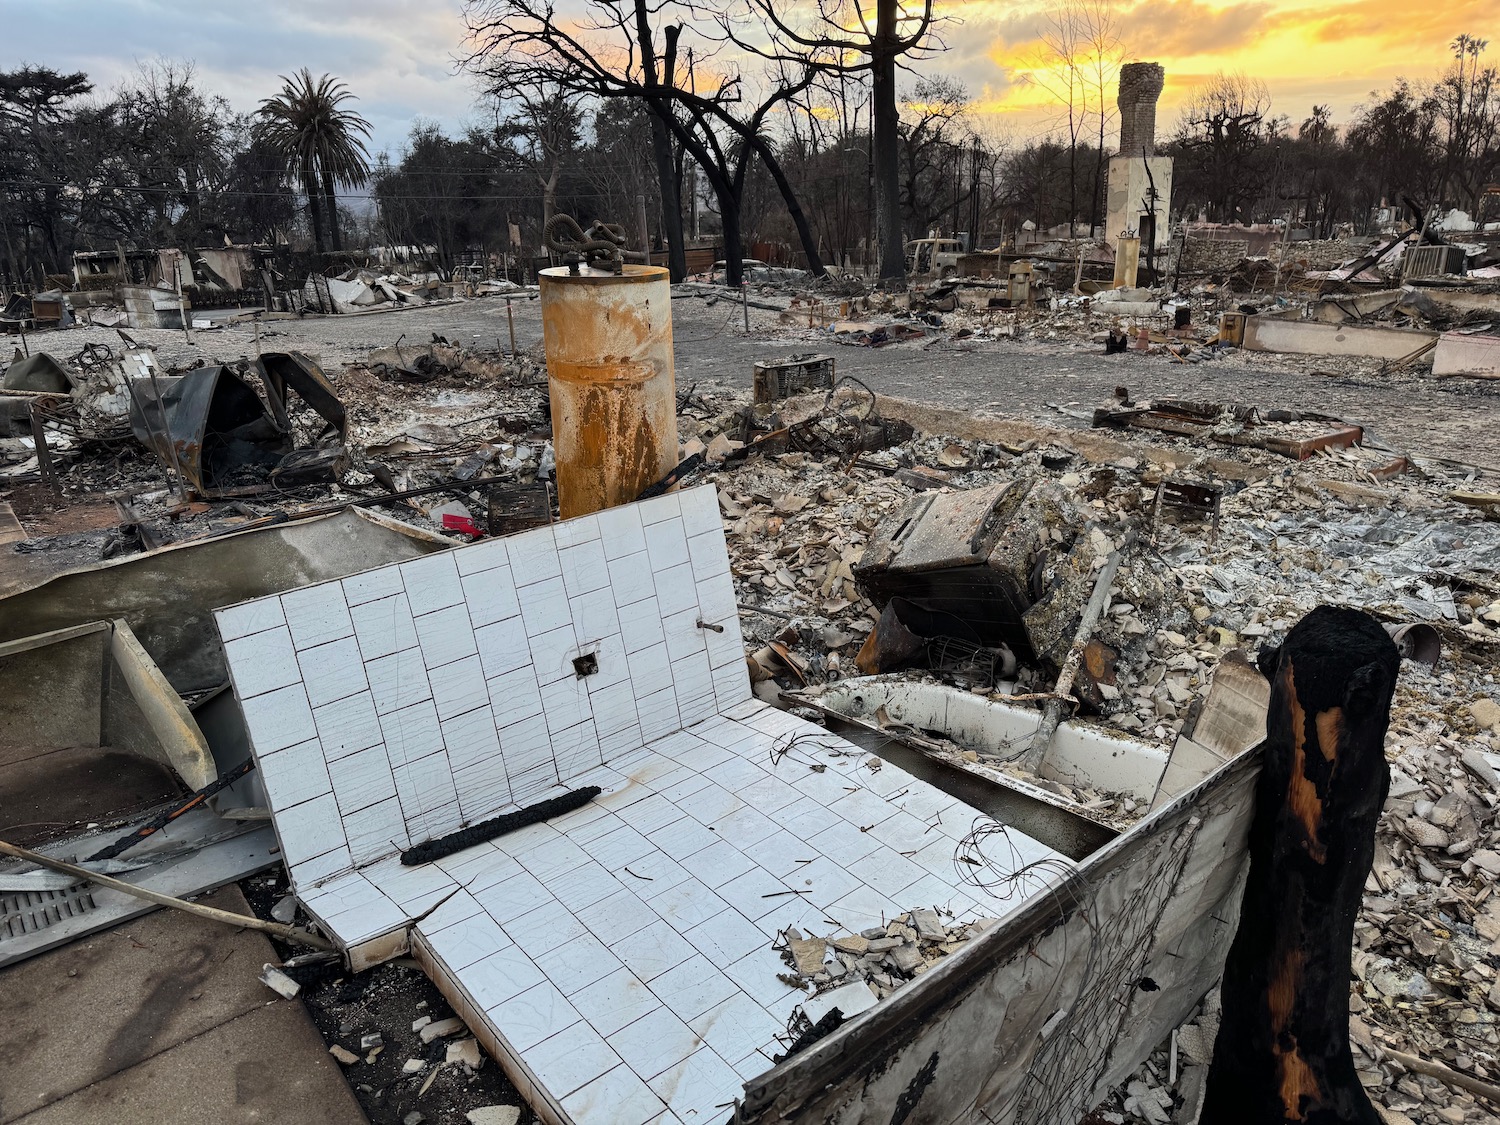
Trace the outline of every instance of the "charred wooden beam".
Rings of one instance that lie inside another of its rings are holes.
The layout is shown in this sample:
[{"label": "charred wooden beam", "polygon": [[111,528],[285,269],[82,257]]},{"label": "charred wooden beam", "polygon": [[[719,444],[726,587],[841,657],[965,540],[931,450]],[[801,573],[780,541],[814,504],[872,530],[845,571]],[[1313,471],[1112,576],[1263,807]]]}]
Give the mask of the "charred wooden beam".
[{"label": "charred wooden beam", "polygon": [[1290,631],[1281,649],[1261,662],[1272,683],[1265,752],[1249,842],[1250,864],[1239,927],[1225,966],[1222,1017],[1200,1120],[1218,1125],[1380,1125],[1355,1072],[1348,1036],[1348,1000],[1353,930],[1373,857],[1376,825],[1391,783],[1383,746],[1400,658],[1397,649],[1375,618],[1354,609],[1323,606],[1312,611]]}]

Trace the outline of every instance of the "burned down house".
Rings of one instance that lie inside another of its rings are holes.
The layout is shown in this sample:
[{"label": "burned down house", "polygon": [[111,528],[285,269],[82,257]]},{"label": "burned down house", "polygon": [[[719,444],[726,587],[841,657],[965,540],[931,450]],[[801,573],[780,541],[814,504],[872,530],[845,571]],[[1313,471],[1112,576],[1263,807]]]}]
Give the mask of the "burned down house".
[{"label": "burned down house", "polygon": [[[236,1119],[575,1125],[987,1122],[1021,1125],[1330,1120],[1462,1125],[1500,1113],[1500,522],[1485,435],[1455,410],[1428,424],[1392,388],[1428,404],[1455,348],[1481,367],[1493,296],[1478,282],[1431,282],[1478,259],[1439,232],[1409,232],[1399,285],[1384,253],[1260,240],[1195,269],[1191,237],[1168,229],[1172,168],[1153,143],[1163,68],[1142,62],[1121,74],[1121,153],[1110,161],[1108,245],[1058,239],[957,258],[902,293],[771,270],[735,289],[633,262],[607,223],[566,239],[535,287],[474,285],[353,270],[280,289],[296,306],[200,326],[145,256],[80,257],[78,283],[109,275],[173,297],[174,327],[28,326],[0,397],[0,983],[17,998],[0,1046],[0,1122]],[[1466,371],[1463,397],[1485,402],[1486,372]],[[239,264],[201,257],[226,286]]]}]

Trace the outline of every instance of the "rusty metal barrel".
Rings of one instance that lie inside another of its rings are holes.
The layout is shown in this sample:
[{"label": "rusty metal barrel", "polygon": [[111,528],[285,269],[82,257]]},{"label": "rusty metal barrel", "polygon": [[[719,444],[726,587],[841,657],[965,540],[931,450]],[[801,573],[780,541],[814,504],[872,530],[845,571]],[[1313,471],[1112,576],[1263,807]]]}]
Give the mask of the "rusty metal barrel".
[{"label": "rusty metal barrel", "polygon": [[643,490],[664,477],[679,463],[669,277],[665,268],[626,264],[621,275],[581,266],[576,276],[565,267],[545,268],[540,275],[541,304],[548,373],[560,514],[566,519],[635,500]]}]

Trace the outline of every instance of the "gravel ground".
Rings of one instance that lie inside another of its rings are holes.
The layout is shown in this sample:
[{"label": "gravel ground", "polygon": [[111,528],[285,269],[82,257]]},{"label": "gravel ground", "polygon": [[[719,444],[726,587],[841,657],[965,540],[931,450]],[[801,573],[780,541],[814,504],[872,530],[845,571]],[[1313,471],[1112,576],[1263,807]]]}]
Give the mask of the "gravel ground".
[{"label": "gravel ground", "polygon": [[[678,296],[673,304],[677,384],[682,391],[694,383],[749,387],[754,362],[795,351],[821,350],[834,355],[839,373],[857,376],[879,393],[1069,425],[1074,424],[1049,403],[1089,412],[1124,385],[1138,398],[1170,396],[1331,413],[1367,427],[1374,436],[1403,451],[1500,468],[1500,381],[1380,374],[1378,361],[1240,352],[1215,361],[1188,365],[1165,355],[1106,355],[1087,336],[1105,320],[1081,331],[1085,313],[1036,313],[1024,340],[950,340],[951,333],[875,349],[836,345],[826,333],[779,325],[777,313],[750,309],[751,333],[745,334],[739,305]],[[266,350],[300,350],[315,356],[330,370],[392,344],[416,349],[438,334],[455,344],[490,349],[508,343],[505,300],[489,298],[398,311],[265,322],[260,341]],[[255,337],[248,325],[195,332],[196,344],[188,345],[180,331],[132,330],[131,335],[158,348],[166,366],[228,361],[255,354]],[[33,338],[34,345],[71,355],[88,342],[119,342],[112,329],[77,328],[60,335]],[[535,299],[513,300],[518,347],[528,349],[541,343],[540,308]]]}]

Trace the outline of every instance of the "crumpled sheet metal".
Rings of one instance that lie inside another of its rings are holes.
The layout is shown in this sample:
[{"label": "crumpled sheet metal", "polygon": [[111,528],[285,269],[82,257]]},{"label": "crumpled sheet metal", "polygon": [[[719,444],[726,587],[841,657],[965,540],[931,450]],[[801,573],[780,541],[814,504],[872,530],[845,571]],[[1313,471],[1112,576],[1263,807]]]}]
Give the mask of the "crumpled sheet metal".
[{"label": "crumpled sheet metal", "polygon": [[[300,451],[294,449],[288,405],[288,392],[294,392],[323,418],[342,446],[347,430],[347,415],[332,384],[314,362],[299,353],[265,353],[256,363],[270,401],[269,408],[252,387],[228,367],[202,367],[178,376],[131,380],[130,423],[135,436],[167,465],[175,464],[186,485],[203,496],[213,496],[236,484],[235,474],[246,469],[285,470]],[[329,467],[326,461],[317,463],[319,474]]]}]

